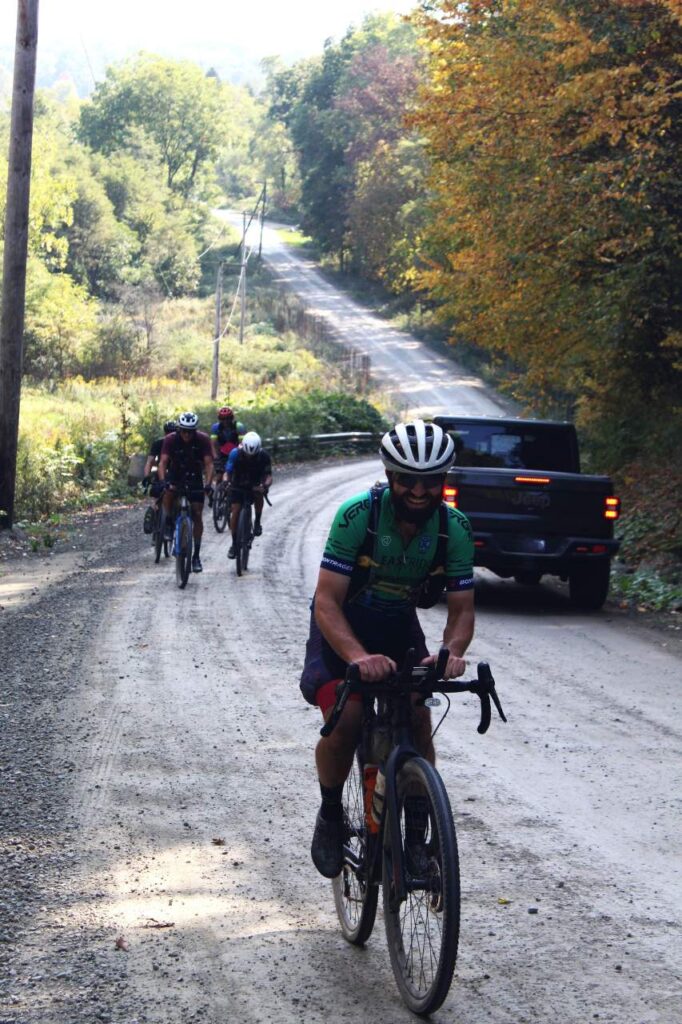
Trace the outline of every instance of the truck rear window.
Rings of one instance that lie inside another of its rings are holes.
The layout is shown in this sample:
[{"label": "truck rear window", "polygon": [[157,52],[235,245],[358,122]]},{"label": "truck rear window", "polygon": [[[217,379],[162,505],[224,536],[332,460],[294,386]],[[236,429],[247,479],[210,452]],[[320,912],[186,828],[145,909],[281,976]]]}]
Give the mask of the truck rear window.
[{"label": "truck rear window", "polygon": [[510,468],[565,472],[579,472],[571,432],[561,426],[544,425],[536,430],[529,426],[506,425],[497,424],[491,425],[464,425],[448,431],[454,440],[457,453],[456,466]]}]

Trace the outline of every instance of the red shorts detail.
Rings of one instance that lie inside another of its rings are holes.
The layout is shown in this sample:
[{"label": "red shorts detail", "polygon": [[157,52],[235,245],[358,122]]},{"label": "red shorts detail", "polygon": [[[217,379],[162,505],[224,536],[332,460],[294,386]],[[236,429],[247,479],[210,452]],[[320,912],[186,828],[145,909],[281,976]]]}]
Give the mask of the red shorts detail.
[{"label": "red shorts detail", "polygon": [[[327,682],[322,685],[317,689],[315,698],[317,706],[320,708],[323,714],[333,707],[336,701],[336,687],[343,680],[339,679],[335,679]],[[362,695],[359,693],[352,693],[349,699],[352,701],[360,701]]]}]

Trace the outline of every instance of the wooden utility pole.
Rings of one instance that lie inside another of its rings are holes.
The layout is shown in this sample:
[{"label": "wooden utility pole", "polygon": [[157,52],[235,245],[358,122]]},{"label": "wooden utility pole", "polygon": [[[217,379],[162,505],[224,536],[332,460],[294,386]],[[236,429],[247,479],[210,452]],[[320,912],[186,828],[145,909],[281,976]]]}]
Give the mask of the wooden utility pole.
[{"label": "wooden utility pole", "polygon": [[221,260],[218,265],[216,287],[214,340],[213,349],[213,357],[211,399],[215,401],[217,397],[219,378],[219,362],[221,331],[222,286],[223,274],[223,263]]},{"label": "wooden utility pole", "polygon": [[246,214],[244,211],[243,217],[242,255],[241,262],[240,287],[240,322],[239,343],[243,343],[245,320],[246,296],[246,271],[247,267],[246,248],[246,235],[247,231]]},{"label": "wooden utility pole", "polygon": [[260,230],[259,243],[258,258],[260,262],[262,251],[262,245],[264,221],[266,209],[267,191],[267,178],[263,183],[263,187],[261,195],[262,203],[260,221]]},{"label": "wooden utility pole", "polygon": [[0,528],[10,529],[13,525],[16,482],[16,469],[23,349],[24,317],[33,123],[33,106],[35,82],[38,26],[38,0],[18,0],[14,71],[5,226],[2,298],[2,313],[0,323]]}]

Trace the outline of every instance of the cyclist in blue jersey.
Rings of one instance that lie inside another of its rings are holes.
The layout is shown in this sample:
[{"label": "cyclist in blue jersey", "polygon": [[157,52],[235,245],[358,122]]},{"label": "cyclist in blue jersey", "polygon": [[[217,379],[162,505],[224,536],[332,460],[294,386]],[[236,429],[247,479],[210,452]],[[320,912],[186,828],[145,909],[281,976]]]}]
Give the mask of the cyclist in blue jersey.
[{"label": "cyclist in blue jersey", "polygon": [[254,536],[259,537],[262,533],[261,518],[265,495],[272,482],[272,469],[270,455],[262,446],[260,437],[254,430],[245,434],[239,447],[230,453],[226,467],[227,479],[231,487],[231,511],[230,526],[232,537],[232,544],[228,552],[228,558],[234,558],[236,554],[236,534],[238,521],[243,501],[243,491],[248,488],[252,490],[254,497]]},{"label": "cyclist in blue jersey", "polygon": [[[324,551],[314,598],[301,687],[306,700],[318,706],[327,720],[334,705],[336,686],[351,662],[358,665],[362,680],[378,683],[396,669],[413,647],[421,664],[433,664],[437,656],[429,654],[415,607],[432,605],[444,588],[447,594],[447,615],[442,642],[451,651],[444,675],[455,678],[465,671],[464,655],[474,632],[473,571],[473,538],[467,516],[441,502],[447,471],[454,461],[454,442],[439,426],[419,420],[398,425],[383,436],[380,452],[389,486],[356,496],[343,503],[336,513]],[[317,742],[316,761],[322,799],[316,822],[311,851],[316,868],[327,877],[333,877],[341,871],[343,833],[342,790],[353,761],[362,721],[360,694],[349,700],[333,733]],[[429,708],[414,706],[414,737],[421,754],[434,762]]]}]

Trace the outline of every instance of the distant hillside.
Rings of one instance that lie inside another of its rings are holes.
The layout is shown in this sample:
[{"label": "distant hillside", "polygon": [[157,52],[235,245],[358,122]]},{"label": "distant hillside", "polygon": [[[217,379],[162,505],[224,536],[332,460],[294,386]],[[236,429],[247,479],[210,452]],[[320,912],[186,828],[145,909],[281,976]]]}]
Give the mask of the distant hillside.
[{"label": "distant hillside", "polygon": [[[75,44],[72,48],[52,47],[42,48],[39,42],[37,77],[37,87],[50,89],[56,85],[67,87],[72,86],[82,99],[91,93],[95,82],[103,78],[107,66],[132,55],[130,48],[99,45],[88,46],[87,52],[81,45]],[[248,85],[258,90],[265,81],[259,63],[266,54],[257,55],[237,45],[218,45],[214,41],[203,45],[192,43],[179,52],[177,48],[160,47],[153,49],[158,55],[180,60],[191,60],[206,70],[214,67],[222,80],[237,85]],[[14,56],[14,44],[8,45],[0,45],[0,99],[8,97],[11,93],[12,72]],[[291,63],[303,56],[299,51],[278,54],[285,63]]]}]

